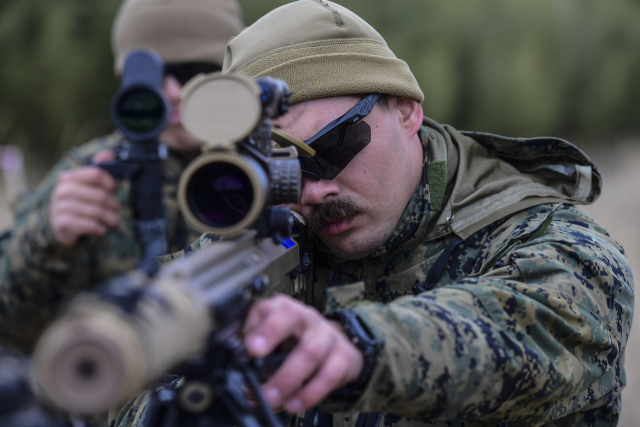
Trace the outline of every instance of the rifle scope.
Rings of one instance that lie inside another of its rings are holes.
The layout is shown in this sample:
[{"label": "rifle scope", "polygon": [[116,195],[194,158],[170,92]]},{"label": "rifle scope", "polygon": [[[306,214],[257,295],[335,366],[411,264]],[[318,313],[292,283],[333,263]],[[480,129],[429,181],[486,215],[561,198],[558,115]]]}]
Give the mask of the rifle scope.
[{"label": "rifle scope", "polygon": [[124,137],[114,149],[115,158],[108,162],[97,165],[111,174],[114,178],[129,180],[131,187],[130,205],[135,222],[136,238],[142,251],[138,267],[152,276],[157,269],[156,257],[167,253],[167,228],[162,197],[162,188],[164,180],[164,171],[163,162],[167,154],[166,147],[160,143],[158,137],[167,125],[172,107],[163,92],[164,66],[159,55],[152,51],[142,50],[135,50],[127,55],[122,76],[122,84],[112,101],[112,120]]},{"label": "rifle scope", "polygon": [[[187,130],[202,141],[203,154],[191,163],[182,175],[178,189],[179,204],[185,217],[191,226],[201,231],[222,235],[232,235],[252,226],[265,211],[267,206],[299,202],[301,188],[300,167],[294,149],[288,159],[278,160],[273,158],[271,119],[279,117],[287,111],[289,94],[286,82],[269,78],[254,80],[243,77],[218,73],[194,79],[184,88],[182,110],[184,125]],[[270,231],[288,227],[289,215],[273,210],[266,226]]]},{"label": "rifle scope", "polygon": [[128,55],[121,87],[112,100],[111,113],[113,122],[126,138],[135,142],[155,139],[164,129],[168,123],[171,107],[168,101],[163,94],[162,90],[163,82],[163,62],[159,55],[151,51],[143,50],[137,50]]}]

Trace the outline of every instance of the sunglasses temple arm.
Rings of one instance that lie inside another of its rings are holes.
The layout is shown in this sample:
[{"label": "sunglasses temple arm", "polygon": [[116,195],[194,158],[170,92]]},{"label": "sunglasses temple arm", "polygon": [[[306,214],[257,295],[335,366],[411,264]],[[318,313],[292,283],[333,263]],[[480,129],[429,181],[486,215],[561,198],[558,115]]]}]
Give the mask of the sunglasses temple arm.
[{"label": "sunglasses temple arm", "polygon": [[[357,117],[358,121],[367,116],[372,111],[373,107],[377,101],[381,94],[369,94],[355,106],[342,116],[334,120],[327,125],[316,134],[310,139],[303,142],[308,145],[314,142],[318,139],[323,136],[335,127],[347,121],[353,122],[353,119]],[[366,111],[362,113],[358,113],[358,106],[368,98],[371,98],[370,107]]]},{"label": "sunglasses temple arm", "polygon": [[319,177],[315,174],[306,170],[302,169],[301,168],[301,172],[306,175],[318,181],[319,181],[322,179]]}]

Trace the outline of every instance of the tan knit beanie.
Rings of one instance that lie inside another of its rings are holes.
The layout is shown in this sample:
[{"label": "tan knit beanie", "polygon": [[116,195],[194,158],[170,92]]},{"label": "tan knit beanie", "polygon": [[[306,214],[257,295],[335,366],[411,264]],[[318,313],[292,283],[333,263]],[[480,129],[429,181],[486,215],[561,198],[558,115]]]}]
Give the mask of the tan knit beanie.
[{"label": "tan knit beanie", "polygon": [[142,48],[156,50],[166,63],[187,62],[209,62],[222,65],[225,47],[230,38],[240,33],[243,27],[242,12],[236,0],[125,0],[119,9],[112,28],[112,49],[114,54],[116,74],[120,74],[127,54],[133,49]]},{"label": "tan knit beanie", "polygon": [[228,43],[222,72],[258,77],[269,76],[285,80],[292,91],[291,104],[311,99],[343,95],[359,95],[369,93],[379,93],[408,98],[422,103],[424,96],[408,66],[404,61],[397,59],[380,34],[356,14],[335,3],[321,0],[300,0],[272,10]]}]

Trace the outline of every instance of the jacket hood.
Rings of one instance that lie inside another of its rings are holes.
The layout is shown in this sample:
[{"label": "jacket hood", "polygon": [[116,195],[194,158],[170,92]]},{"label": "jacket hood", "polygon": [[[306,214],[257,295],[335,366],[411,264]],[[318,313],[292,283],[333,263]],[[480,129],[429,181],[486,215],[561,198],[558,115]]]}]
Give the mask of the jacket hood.
[{"label": "jacket hood", "polygon": [[448,185],[452,193],[446,197],[442,212],[428,239],[434,238],[450,230],[463,239],[468,237],[488,225],[511,214],[533,206],[550,203],[583,204],[593,203],[601,193],[602,177],[589,157],[576,146],[562,139],[553,137],[523,138],[510,138],[491,134],[474,132],[459,132],[449,126],[444,126],[452,145],[451,149],[457,150],[458,158],[457,165],[447,165],[456,168],[455,178]]},{"label": "jacket hood", "polygon": [[464,240],[495,221],[532,206],[551,203],[586,204],[594,202],[601,192],[602,179],[597,169],[587,155],[574,145],[559,138],[550,137],[528,138],[511,138],[485,133],[459,131],[447,125],[443,126],[425,116],[420,134],[425,154],[423,173],[423,181],[414,194],[392,234],[383,245],[372,252],[367,258],[387,262],[424,241],[429,241],[454,233]]}]

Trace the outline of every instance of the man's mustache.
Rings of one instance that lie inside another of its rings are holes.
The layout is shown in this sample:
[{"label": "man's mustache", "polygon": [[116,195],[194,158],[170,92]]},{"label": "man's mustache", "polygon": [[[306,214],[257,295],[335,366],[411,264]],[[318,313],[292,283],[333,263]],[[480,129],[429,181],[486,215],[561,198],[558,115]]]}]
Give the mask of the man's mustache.
[{"label": "man's mustache", "polygon": [[325,223],[351,219],[364,213],[363,209],[359,207],[351,200],[346,198],[338,198],[336,199],[332,199],[319,205],[313,206],[310,210],[306,220],[309,233],[316,233]]}]

